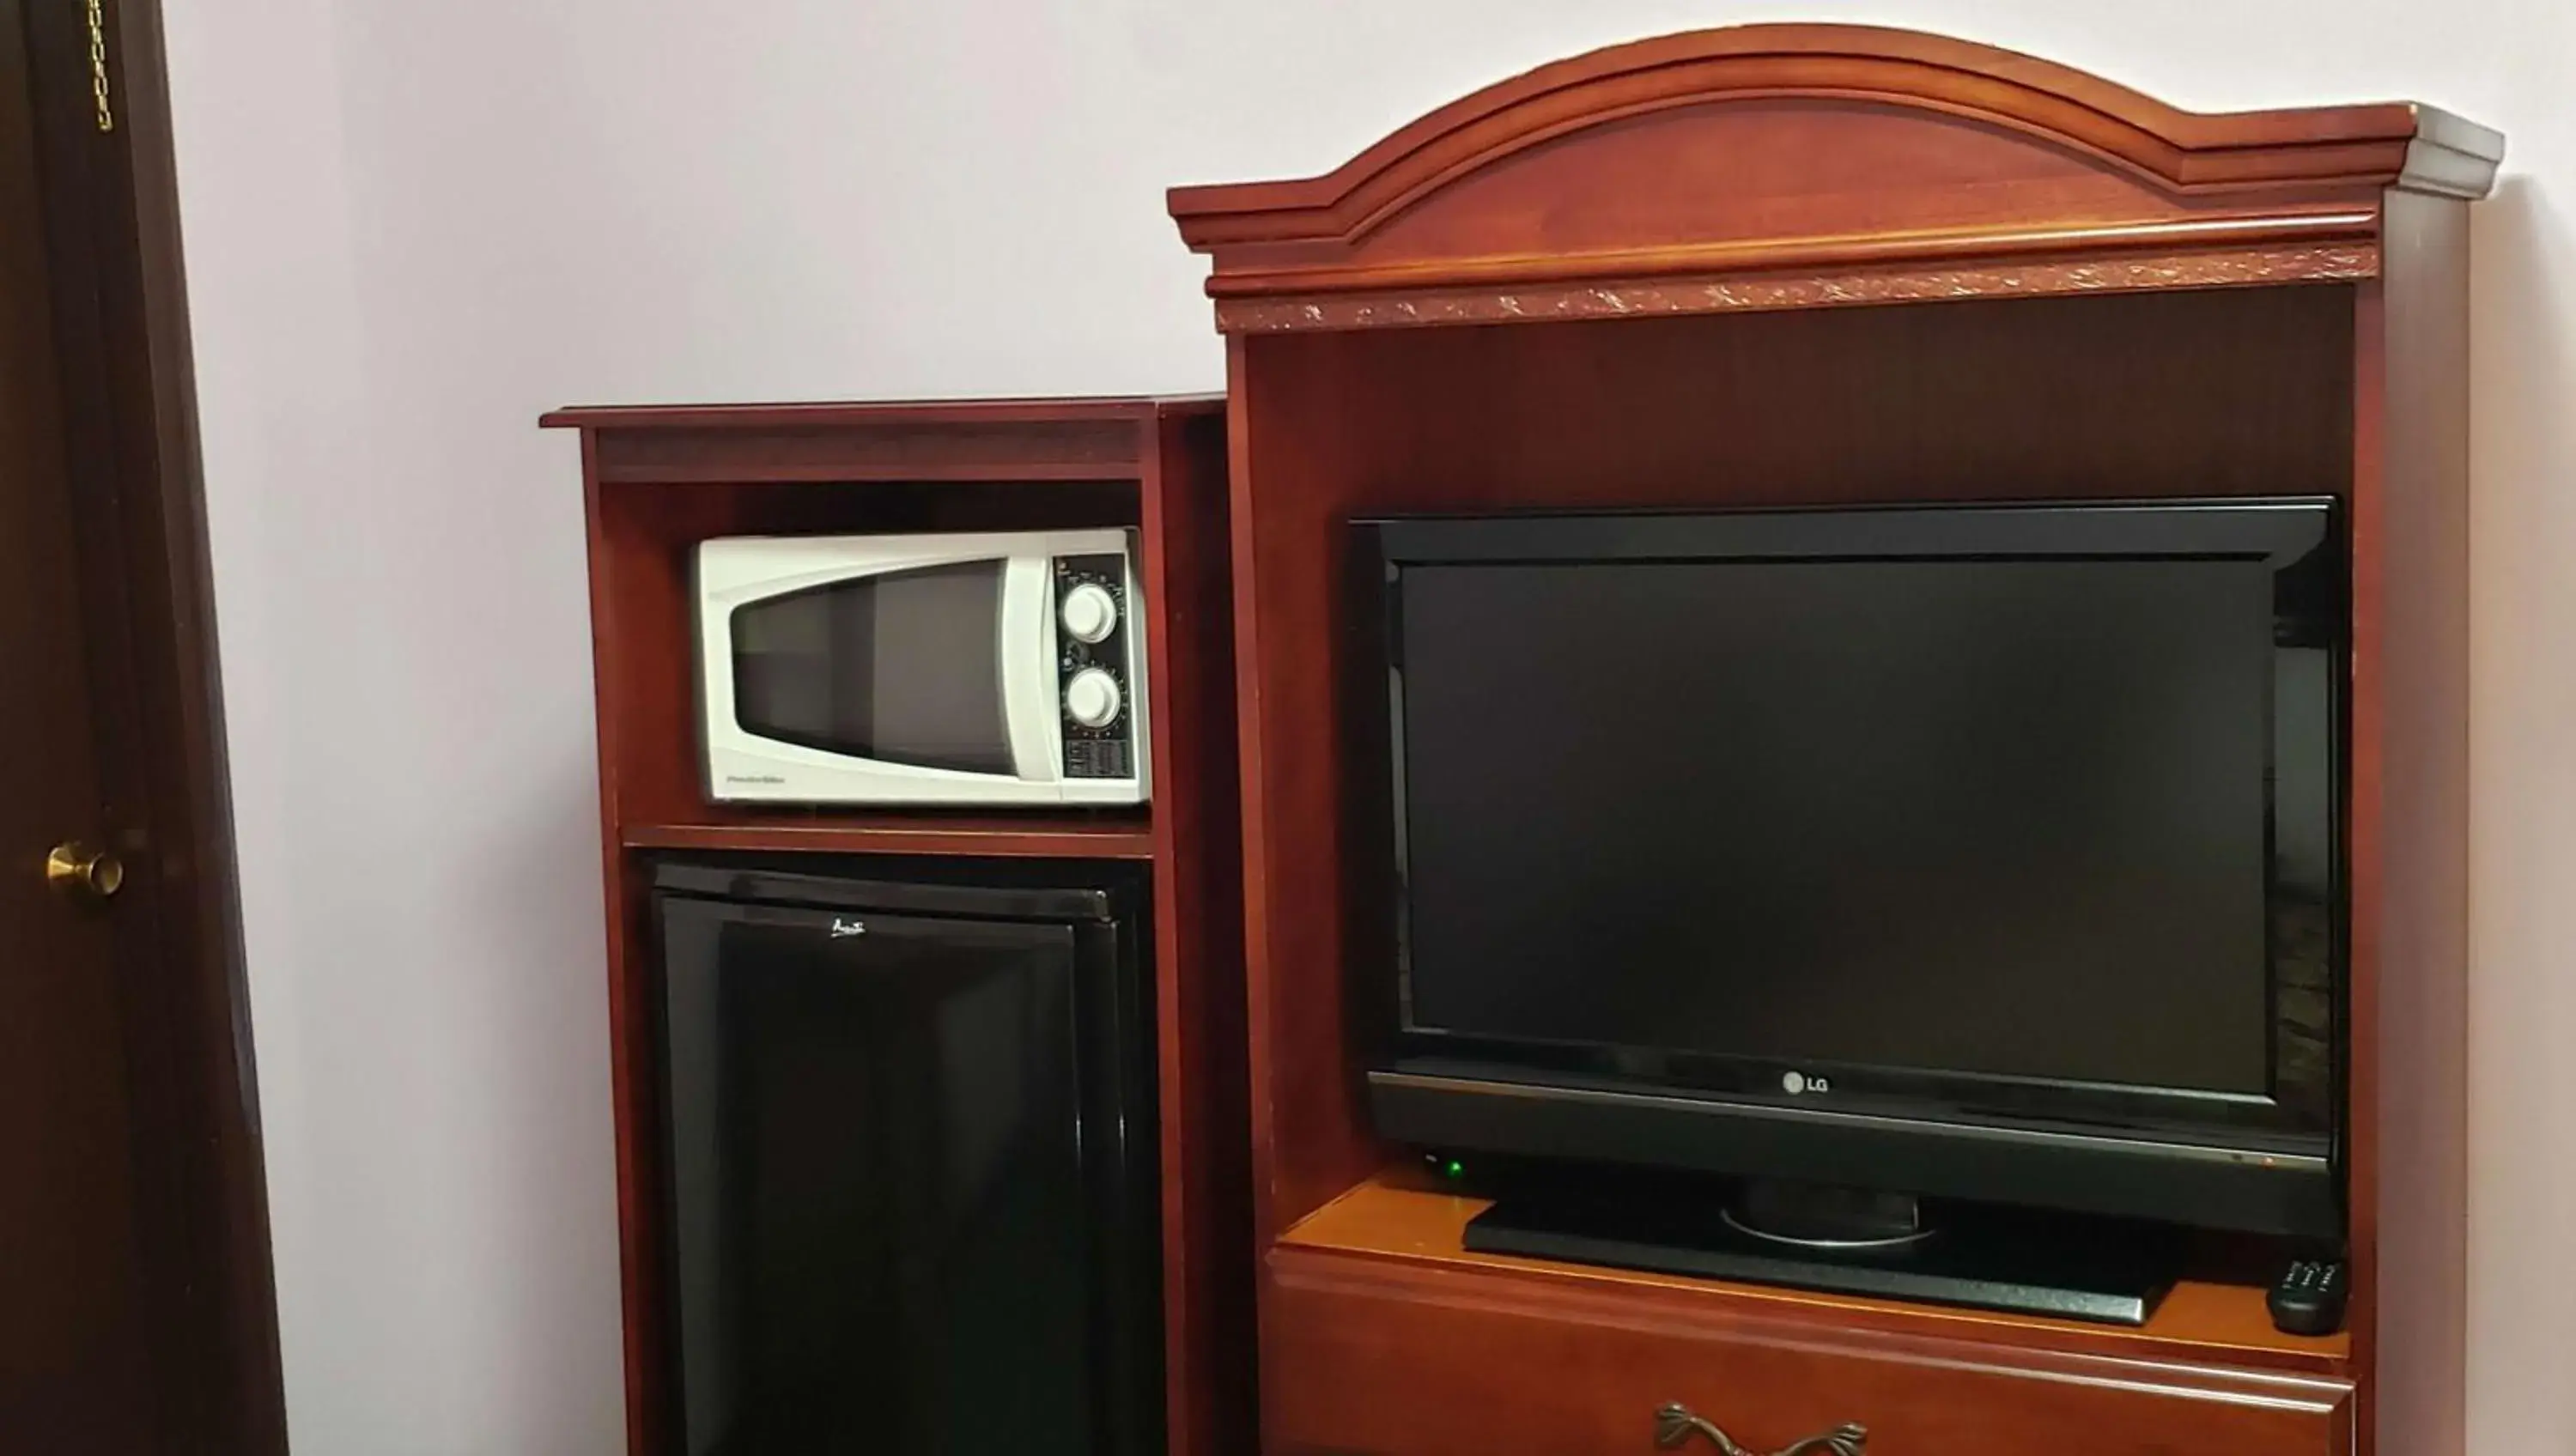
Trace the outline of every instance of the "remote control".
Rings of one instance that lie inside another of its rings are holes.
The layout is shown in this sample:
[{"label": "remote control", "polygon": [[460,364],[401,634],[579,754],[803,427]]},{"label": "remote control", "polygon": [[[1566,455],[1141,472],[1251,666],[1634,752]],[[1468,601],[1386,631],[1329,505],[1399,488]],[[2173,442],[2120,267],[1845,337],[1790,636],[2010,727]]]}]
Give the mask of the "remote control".
[{"label": "remote control", "polygon": [[2268,1294],[2267,1302],[2275,1327],[2281,1332],[2302,1335],[2334,1334],[2342,1325],[2346,1303],[2347,1279],[2345,1262],[2338,1260],[2304,1260],[2294,1260]]}]

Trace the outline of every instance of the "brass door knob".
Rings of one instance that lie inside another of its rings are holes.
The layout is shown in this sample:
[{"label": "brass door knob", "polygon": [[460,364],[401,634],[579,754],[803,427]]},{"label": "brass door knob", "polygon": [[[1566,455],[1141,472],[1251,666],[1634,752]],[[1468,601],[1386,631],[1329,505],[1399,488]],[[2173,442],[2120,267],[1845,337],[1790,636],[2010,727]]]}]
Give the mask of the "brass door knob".
[{"label": "brass door knob", "polygon": [[56,892],[72,898],[102,901],[116,894],[124,882],[125,871],[121,861],[110,852],[92,849],[78,841],[68,841],[53,848],[48,855],[45,868],[47,884]]}]

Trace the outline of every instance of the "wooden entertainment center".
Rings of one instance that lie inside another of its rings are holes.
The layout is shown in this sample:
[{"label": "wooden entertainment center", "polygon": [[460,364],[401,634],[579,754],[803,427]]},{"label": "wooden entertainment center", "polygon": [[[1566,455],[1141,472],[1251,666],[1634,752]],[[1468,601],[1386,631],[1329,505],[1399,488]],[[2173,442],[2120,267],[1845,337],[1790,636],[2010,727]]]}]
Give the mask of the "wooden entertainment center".
[{"label": "wooden entertainment center", "polygon": [[[1163,1426],[1170,1456],[1543,1456],[1670,1449],[1748,1456],[2230,1452],[2442,1456],[2465,1449],[2468,205],[2491,187],[2503,139],[2429,107],[2389,104],[2200,116],[2031,57],[1909,31],[1767,24],[1642,40],[1546,66],[1440,108],[1321,178],[1174,189],[1170,214],[1204,254],[1227,360],[1227,398],[568,409],[545,420],[581,431],[593,617],[631,1451],[688,1450],[661,1085],[653,879],[671,855],[775,869],[1116,861],[1149,867]],[[1386,833],[1385,786],[1353,705],[1387,686],[1349,583],[1351,521],[1385,515],[2294,497],[2331,497],[2347,577],[2331,591],[2349,660],[2334,751],[2343,905],[2342,1146],[2307,1158],[2313,1188],[2341,1169],[2352,1295],[2340,1333],[2283,1334],[2264,1298],[2293,1249],[2265,1235],[2206,1235],[2143,1325],[2118,1326],[1469,1251],[1464,1228],[1488,1206],[1373,1130],[1363,1046],[1398,907],[1370,838]],[[1145,623],[1151,802],[1002,811],[711,800],[695,654],[698,543],[727,536],[1086,530],[1131,530],[1130,614]],[[1067,1430],[960,1433],[965,1445],[1091,1441]],[[1007,1326],[1031,1323],[1013,1282]],[[1122,1388],[1151,1405],[1152,1370]],[[813,1219],[836,1249],[850,1223]]]},{"label": "wooden entertainment center", "polygon": [[[2197,116],[2058,65],[1954,40],[1874,28],[1783,25],[1671,35],[1547,65],[1431,113],[1318,179],[1175,189],[1169,207],[1188,243],[1215,258],[1209,289],[1227,345],[1261,1420],[1271,1455],[1531,1456],[1686,1447],[1811,1452],[2379,1452],[2416,1456],[2462,1449],[2465,1259],[2467,205],[2491,186],[2502,138],[2430,108],[2396,104]],[[2336,497],[2349,524],[2351,650],[2345,817],[2350,925],[2348,1193],[2353,1292],[2346,1334],[2278,1334],[2263,1305],[2279,1250],[2215,1246],[2141,1329],[2119,1329],[1465,1253],[1459,1229],[1479,1204],[1435,1187],[1371,1133],[1351,1031],[1350,968],[1382,945],[1386,890],[1346,871],[1360,816],[1346,732],[1344,522],[1368,513],[2304,494]]]}]

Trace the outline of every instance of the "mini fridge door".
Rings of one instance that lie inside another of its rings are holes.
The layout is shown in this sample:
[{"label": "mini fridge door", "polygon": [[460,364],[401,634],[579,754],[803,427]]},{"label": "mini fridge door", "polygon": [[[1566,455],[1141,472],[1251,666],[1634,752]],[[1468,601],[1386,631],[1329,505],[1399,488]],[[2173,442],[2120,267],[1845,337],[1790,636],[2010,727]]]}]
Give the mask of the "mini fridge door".
[{"label": "mini fridge door", "polygon": [[[1062,1456],[1141,1456],[1161,1448],[1151,1180],[1150,1063],[1133,948],[1100,893],[896,886],[666,866],[657,903],[662,940],[666,1315],[679,1450],[690,1456],[1018,1452]],[[745,898],[710,898],[672,886],[724,884]],[[1063,919],[1002,918],[1052,910]]]}]

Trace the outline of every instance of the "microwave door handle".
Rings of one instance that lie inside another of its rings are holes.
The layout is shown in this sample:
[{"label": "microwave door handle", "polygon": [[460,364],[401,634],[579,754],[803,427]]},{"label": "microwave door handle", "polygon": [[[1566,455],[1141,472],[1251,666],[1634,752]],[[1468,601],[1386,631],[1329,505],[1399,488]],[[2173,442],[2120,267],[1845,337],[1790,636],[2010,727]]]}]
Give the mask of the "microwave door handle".
[{"label": "microwave door handle", "polygon": [[1005,728],[1017,778],[1027,783],[1054,783],[1061,780],[1062,751],[1057,662],[1059,651],[1053,605],[1052,560],[1045,555],[1006,558],[997,624]]}]

